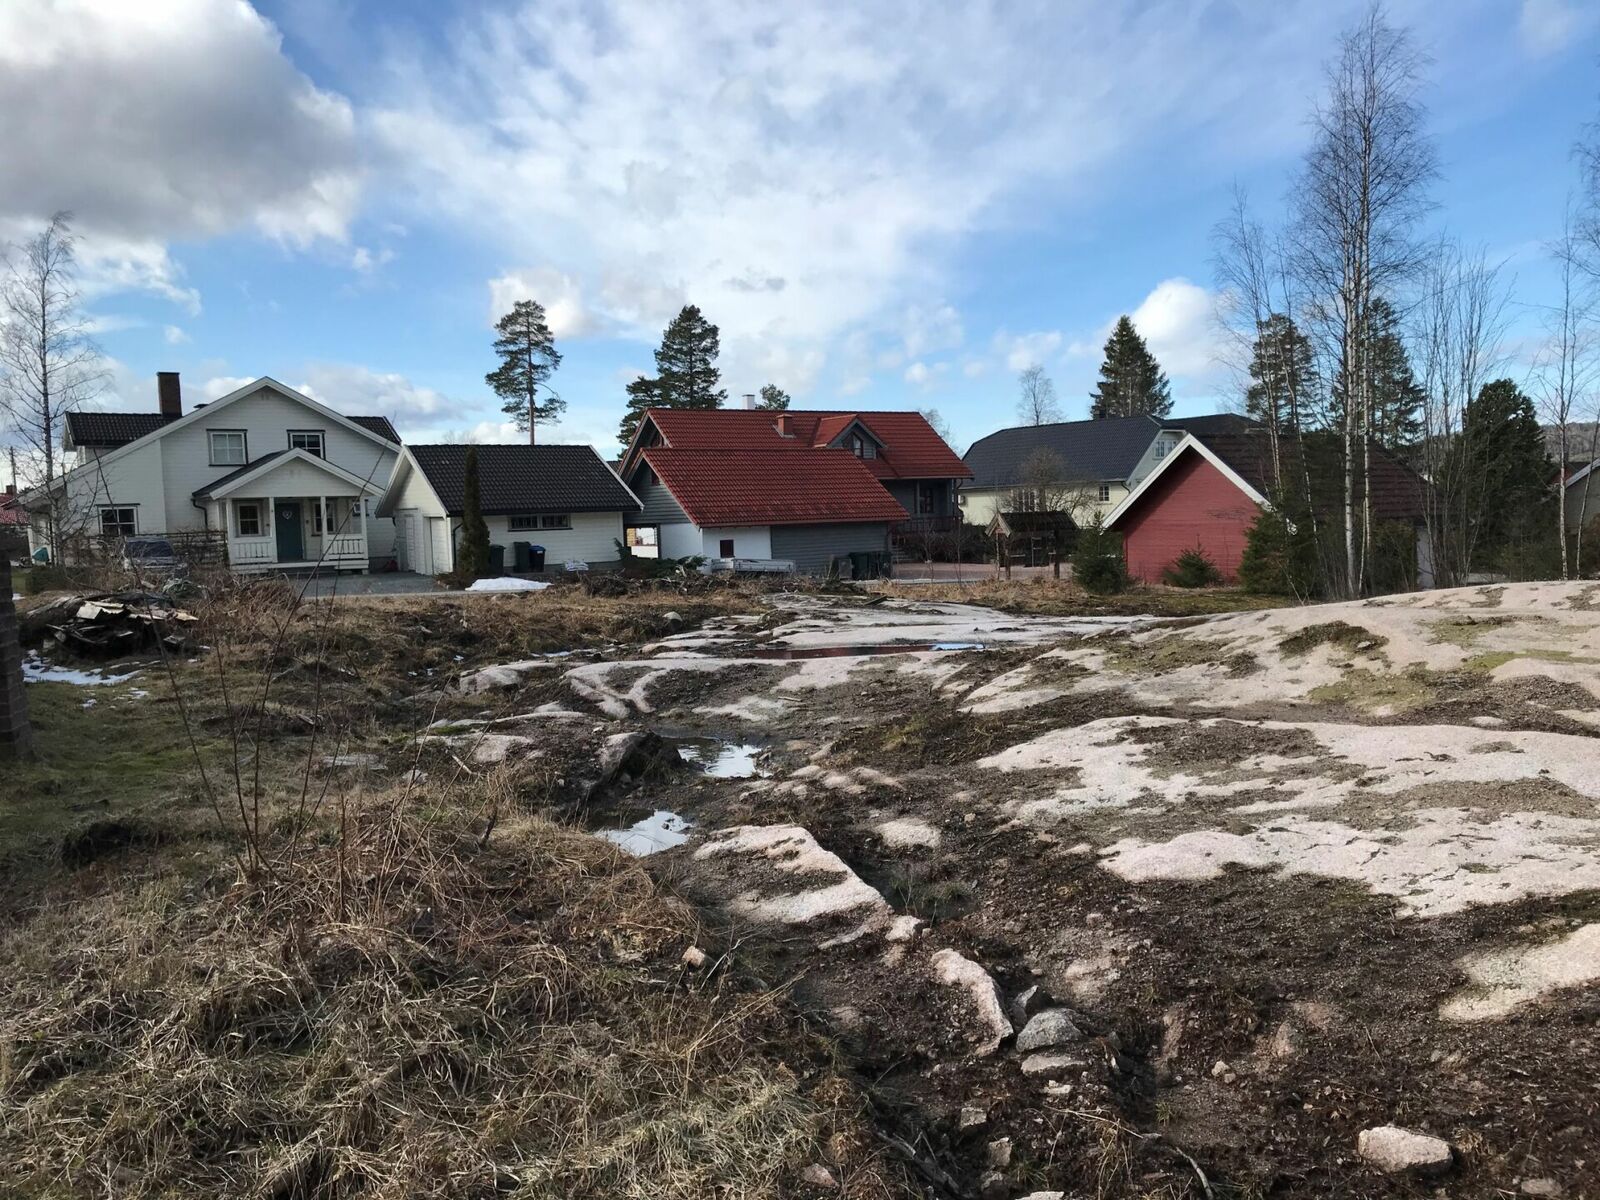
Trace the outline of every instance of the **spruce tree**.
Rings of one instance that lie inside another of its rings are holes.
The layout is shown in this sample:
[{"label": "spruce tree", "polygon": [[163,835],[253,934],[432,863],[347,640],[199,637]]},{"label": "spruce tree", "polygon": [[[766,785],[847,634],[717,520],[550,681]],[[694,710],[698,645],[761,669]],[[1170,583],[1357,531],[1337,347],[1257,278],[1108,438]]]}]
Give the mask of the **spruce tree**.
[{"label": "spruce tree", "polygon": [[1493,562],[1512,539],[1523,535],[1541,519],[1535,515],[1549,498],[1556,469],[1549,456],[1532,400],[1509,378],[1487,383],[1467,405],[1456,447],[1461,459],[1456,475],[1472,489],[1471,509],[1475,517],[1475,560]]},{"label": "spruce tree", "polygon": [[[1415,378],[1400,332],[1399,316],[1385,299],[1378,297],[1371,302],[1367,313],[1366,336],[1360,341],[1365,359],[1365,375],[1370,397],[1370,435],[1379,445],[1401,457],[1410,456],[1421,443],[1423,391]],[[1342,388],[1336,386],[1329,398],[1328,428],[1343,428],[1345,399]]]},{"label": "spruce tree", "polygon": [[726,400],[726,391],[719,386],[720,376],[715,363],[720,347],[719,328],[707,322],[696,305],[686,305],[667,327],[660,346],[655,353],[657,376],[651,379],[641,376],[627,386],[627,409],[619,429],[619,439],[625,447],[630,442],[646,407],[696,409],[719,409]]},{"label": "spruce tree", "polygon": [[790,408],[791,400],[790,396],[776,385],[768,383],[760,389],[760,397],[757,407],[763,410],[780,411]]},{"label": "spruce tree", "polygon": [[[485,381],[504,402],[503,411],[512,418],[518,429],[527,431],[532,444],[536,439],[536,424],[556,419],[566,406],[564,401],[548,388],[546,381],[559,365],[562,357],[557,351],[541,305],[531,300],[520,300],[496,325],[497,337],[493,348],[502,365],[485,376]],[[542,403],[538,395],[541,389],[545,392]]]},{"label": "spruce tree", "polygon": [[1105,345],[1105,356],[1100,371],[1100,380],[1091,395],[1091,418],[1149,415],[1163,417],[1169,414],[1172,405],[1169,380],[1126,315],[1119,318]]},{"label": "spruce tree", "polygon": [[463,486],[463,513],[459,573],[469,580],[480,578],[489,571],[490,555],[489,531],[482,512],[481,489],[477,448],[469,445],[466,455]]},{"label": "spruce tree", "polygon": [[1311,343],[1289,316],[1275,313],[1257,324],[1257,334],[1249,367],[1250,384],[1246,392],[1245,411],[1250,418],[1282,434],[1293,435],[1301,429],[1303,419],[1317,387],[1318,379]]}]

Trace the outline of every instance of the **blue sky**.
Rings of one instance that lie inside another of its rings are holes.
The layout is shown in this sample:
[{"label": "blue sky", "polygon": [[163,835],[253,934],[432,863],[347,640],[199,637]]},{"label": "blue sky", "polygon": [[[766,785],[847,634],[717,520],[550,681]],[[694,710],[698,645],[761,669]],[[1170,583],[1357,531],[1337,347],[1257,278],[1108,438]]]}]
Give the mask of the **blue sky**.
[{"label": "blue sky", "polygon": [[[938,408],[960,446],[1013,420],[1017,368],[1038,361],[1055,380],[1068,416],[1082,416],[1109,323],[1130,312],[1172,377],[1178,412],[1211,412],[1227,402],[1231,376],[1215,324],[1210,232],[1241,183],[1265,217],[1275,215],[1304,146],[1324,60],[1361,5],[1308,2],[1104,2],[711,4],[578,0],[467,5],[355,0],[12,0],[0,10],[0,237],[20,236],[57,208],[77,214],[87,302],[109,363],[105,407],[153,408],[155,370],[181,370],[190,402],[268,373],[348,412],[391,414],[409,440],[512,439],[485,384],[493,316],[522,295],[545,303],[566,360],[554,381],[571,407],[545,439],[611,445],[628,377],[648,367],[661,328],[684,301],[722,327],[724,383],[733,398],[775,381],[806,407]],[[1442,167],[1429,228],[1484,247],[1516,277],[1514,320],[1531,331],[1553,282],[1544,252],[1576,178],[1570,148],[1600,111],[1600,6],[1576,0],[1396,1],[1387,10],[1433,59],[1424,96]]]}]

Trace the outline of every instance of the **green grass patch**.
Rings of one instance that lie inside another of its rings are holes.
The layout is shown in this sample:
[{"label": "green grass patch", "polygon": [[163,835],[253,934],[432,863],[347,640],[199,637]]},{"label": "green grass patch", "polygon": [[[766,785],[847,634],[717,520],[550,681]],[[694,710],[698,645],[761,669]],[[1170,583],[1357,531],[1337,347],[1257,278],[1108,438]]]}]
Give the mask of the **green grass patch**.
[{"label": "green grass patch", "polygon": [[1249,651],[1231,651],[1221,642],[1176,633],[1163,638],[1138,640],[1123,639],[1106,642],[1106,663],[1110,669],[1133,674],[1157,674],[1193,666],[1223,666],[1231,677],[1246,676],[1260,669],[1259,661]]}]

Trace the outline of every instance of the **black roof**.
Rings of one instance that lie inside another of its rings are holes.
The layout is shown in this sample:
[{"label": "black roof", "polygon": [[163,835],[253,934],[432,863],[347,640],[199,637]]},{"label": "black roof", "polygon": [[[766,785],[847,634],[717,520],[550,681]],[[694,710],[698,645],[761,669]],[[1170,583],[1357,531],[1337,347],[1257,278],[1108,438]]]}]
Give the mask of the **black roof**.
[{"label": "black roof", "polygon": [[94,412],[72,412],[67,415],[67,429],[71,441],[76,447],[115,448],[127,444],[157,430],[173,419],[158,413]]},{"label": "black roof", "polygon": [[196,498],[207,498],[217,489],[271,461],[287,453],[287,450],[279,450],[262,456],[210,482],[193,492],[192,496]]},{"label": "black roof", "polygon": [[[115,449],[144,437],[177,418],[158,413],[98,412],[72,412],[67,415],[67,428],[71,443],[79,448]],[[401,439],[389,419],[382,416],[349,416],[348,420],[393,443],[400,444]]]},{"label": "black roof", "polygon": [[[482,507],[484,515],[542,512],[633,511],[639,504],[590,445],[490,445],[477,445]],[[409,451],[450,515],[462,513],[463,493],[467,444],[411,445]]]},{"label": "black roof", "polygon": [[1051,450],[1066,463],[1069,474],[1087,481],[1120,481],[1129,478],[1161,429],[1175,429],[1202,435],[1209,430],[1221,432],[1249,427],[1250,421],[1230,413],[1206,416],[1159,419],[1148,415],[1096,419],[1003,429],[976,441],[963,456],[975,475],[969,487],[981,488],[1008,487],[1023,482],[1026,460],[1039,449]]}]

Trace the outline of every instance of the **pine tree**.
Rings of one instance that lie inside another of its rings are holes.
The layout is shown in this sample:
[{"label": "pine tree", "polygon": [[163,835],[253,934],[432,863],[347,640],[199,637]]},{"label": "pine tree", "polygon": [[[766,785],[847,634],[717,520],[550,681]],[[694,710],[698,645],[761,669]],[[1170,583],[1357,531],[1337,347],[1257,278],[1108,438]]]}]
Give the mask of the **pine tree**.
[{"label": "pine tree", "polygon": [[470,580],[480,578],[488,572],[490,559],[490,545],[489,532],[482,511],[480,475],[477,448],[469,445],[466,455],[463,486],[463,517],[459,573]]},{"label": "pine tree", "polygon": [[1073,579],[1087,591],[1097,594],[1109,594],[1123,591],[1130,584],[1118,535],[1104,528],[1102,517],[1097,511],[1090,522],[1080,529],[1071,558]]},{"label": "pine tree", "polygon": [[1100,380],[1091,395],[1091,418],[1132,416],[1146,414],[1161,417],[1169,414],[1172,404],[1168,379],[1127,316],[1121,316],[1105,344],[1105,357],[1100,370]]},{"label": "pine tree", "polygon": [[[1401,335],[1399,317],[1385,299],[1378,297],[1368,307],[1366,336],[1360,342],[1365,360],[1365,371],[1371,402],[1369,435],[1382,447],[1404,458],[1415,451],[1421,442],[1423,391],[1415,379]],[[1341,429],[1345,420],[1343,388],[1336,386],[1329,398],[1328,427]]]},{"label": "pine tree", "polygon": [[1245,407],[1246,415],[1271,430],[1291,436],[1298,432],[1317,388],[1318,378],[1311,343],[1288,315],[1273,313],[1266,320],[1257,322],[1257,334],[1249,367],[1251,382],[1246,392]]},{"label": "pine tree", "polygon": [[[556,419],[565,408],[565,402],[548,387],[546,381],[559,365],[563,356],[557,351],[541,305],[531,300],[520,300],[496,325],[497,337],[493,348],[502,365],[485,376],[485,381],[504,402],[503,411],[512,418],[518,429],[528,431],[531,444],[536,440],[535,425]],[[540,403],[539,392],[542,387],[545,398]]]},{"label": "pine tree", "polygon": [[719,328],[706,321],[697,306],[687,304],[667,327],[660,346],[655,353],[657,376],[651,379],[641,376],[627,386],[627,409],[619,429],[619,439],[624,446],[630,444],[645,408],[717,409],[725,402],[727,394],[719,385],[720,376],[715,364],[720,348]]},{"label": "pine tree", "polygon": [[1239,585],[1250,592],[1273,595],[1290,595],[1303,599],[1313,596],[1317,588],[1317,553],[1309,519],[1301,513],[1296,520],[1293,512],[1277,505],[1263,508],[1247,532],[1238,572]]},{"label": "pine tree", "polygon": [[1471,482],[1476,561],[1494,561],[1512,539],[1523,536],[1541,519],[1535,515],[1551,496],[1550,485],[1557,469],[1549,457],[1532,400],[1510,378],[1490,382],[1467,404],[1457,444],[1462,459],[1457,477]]},{"label": "pine tree", "polygon": [[789,409],[791,402],[791,397],[776,385],[768,383],[760,389],[760,398],[756,408],[764,410],[780,411]]}]

